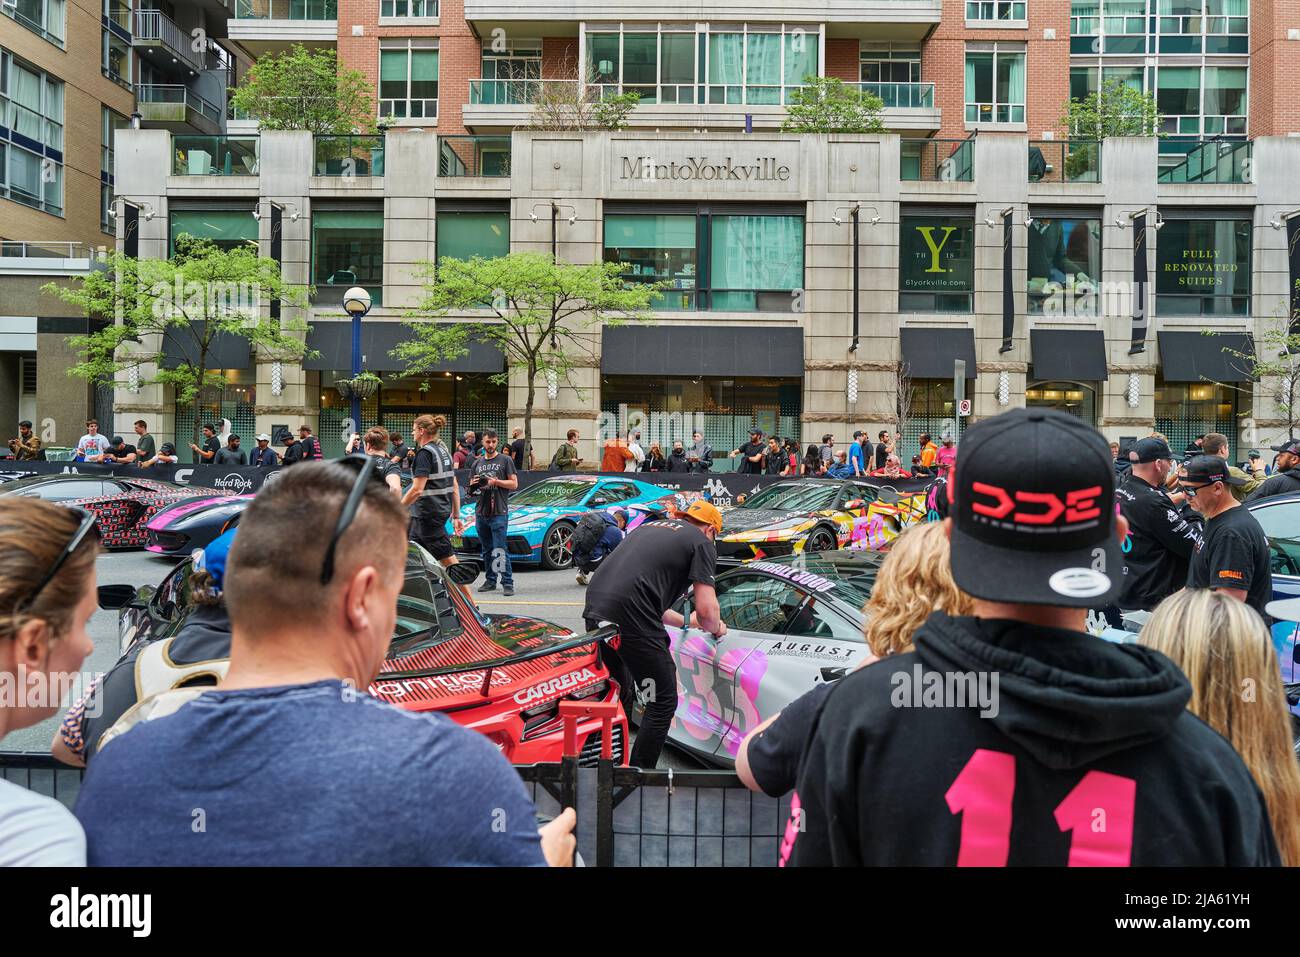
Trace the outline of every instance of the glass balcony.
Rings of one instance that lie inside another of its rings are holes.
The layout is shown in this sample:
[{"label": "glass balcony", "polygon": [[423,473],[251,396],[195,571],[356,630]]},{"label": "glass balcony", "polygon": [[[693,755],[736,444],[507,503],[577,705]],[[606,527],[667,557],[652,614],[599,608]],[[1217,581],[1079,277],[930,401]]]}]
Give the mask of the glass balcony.
[{"label": "glass balcony", "polygon": [[906,82],[862,82],[855,85],[861,92],[873,94],[882,100],[886,108],[933,108],[935,87],[934,83]]},{"label": "glass balcony", "polygon": [[259,138],[255,135],[234,136],[173,136],[173,175],[203,175],[226,176],[258,175]]},{"label": "glass balcony", "polygon": [[533,78],[527,79],[473,79],[469,81],[469,101],[471,105],[525,105],[534,102],[543,81]]},{"label": "glass balcony", "polygon": [[236,0],[235,19],[274,20],[304,20],[325,21],[337,19],[337,0]]},{"label": "glass balcony", "polygon": [[510,136],[439,136],[439,165],[437,175],[443,177],[506,177],[510,176],[511,140]]},{"label": "glass balcony", "polygon": [[1227,184],[1242,184],[1252,182],[1251,173],[1252,143],[1248,141],[1210,140],[1192,146],[1187,152],[1183,161],[1158,173],[1158,183]]},{"label": "glass balcony", "polygon": [[1038,140],[1029,142],[1028,178],[1030,182],[1073,183],[1100,183],[1101,142],[1091,140]]},{"label": "glass balcony", "polygon": [[[193,110],[220,126],[222,119],[222,109],[182,85],[158,84],[142,84],[137,87],[138,103],[153,108],[140,110],[147,121],[172,120],[178,122],[185,122],[185,110]],[[166,108],[170,105],[176,106],[175,112]]]},{"label": "glass balcony", "polygon": [[380,135],[317,135],[314,139],[314,169],[317,176],[361,177],[382,176],[384,171],[385,137]]},{"label": "glass balcony", "polygon": [[974,140],[932,139],[902,138],[900,142],[900,172],[902,181],[937,181],[972,182],[974,177]]}]

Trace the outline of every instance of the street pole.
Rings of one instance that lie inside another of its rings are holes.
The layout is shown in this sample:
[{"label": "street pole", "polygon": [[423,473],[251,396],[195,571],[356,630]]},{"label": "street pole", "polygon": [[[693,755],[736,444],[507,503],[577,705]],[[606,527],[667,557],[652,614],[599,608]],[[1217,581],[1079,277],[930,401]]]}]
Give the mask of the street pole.
[{"label": "street pole", "polygon": [[953,432],[954,446],[958,445],[961,429],[961,422],[960,407],[966,396],[966,363],[964,359],[956,359],[954,363],[954,423]]},{"label": "street pole", "polygon": [[[361,370],[361,327],[362,313],[351,313],[352,328],[351,355],[351,377],[355,380]],[[360,400],[354,388],[351,395],[351,407],[350,411],[354,431],[360,431]]]},{"label": "street pole", "polygon": [[558,205],[552,200],[551,207],[551,250],[553,263],[557,263],[557,231]]},{"label": "street pole", "polygon": [[852,221],[852,269],[853,273],[852,286],[852,341],[849,351],[855,353],[859,344],[859,301],[860,275],[859,222],[860,206],[855,204],[851,211]]}]

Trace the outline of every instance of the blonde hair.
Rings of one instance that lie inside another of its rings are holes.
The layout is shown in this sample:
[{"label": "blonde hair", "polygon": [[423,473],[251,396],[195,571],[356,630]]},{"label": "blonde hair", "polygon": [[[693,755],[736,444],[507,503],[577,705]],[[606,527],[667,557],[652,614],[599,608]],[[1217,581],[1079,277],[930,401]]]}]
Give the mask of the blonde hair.
[{"label": "blonde hair", "polygon": [[73,627],[74,617],[100,549],[96,535],[88,535],[34,599],[31,594],[60,556],[79,528],[82,518],[81,511],[33,498],[12,497],[0,500],[0,638],[14,637],[30,620],[46,621],[52,636],[61,637]]},{"label": "blonde hair", "polygon": [[1223,593],[1204,589],[1185,589],[1162,601],[1141,633],[1139,642],[1168,656],[1187,674],[1193,692],[1187,708],[1226,738],[1241,757],[1264,795],[1283,862],[1290,867],[1300,865],[1300,768],[1294,752],[1287,704],[1283,690],[1279,665],[1268,629],[1254,608]]},{"label": "blonde hair", "polygon": [[957,587],[951,576],[949,557],[949,542],[942,522],[928,522],[910,527],[894,540],[878,574],[865,610],[867,617],[864,634],[871,651],[879,657],[911,651],[912,636],[933,610],[941,610],[952,616],[969,615],[973,608],[973,599]]}]

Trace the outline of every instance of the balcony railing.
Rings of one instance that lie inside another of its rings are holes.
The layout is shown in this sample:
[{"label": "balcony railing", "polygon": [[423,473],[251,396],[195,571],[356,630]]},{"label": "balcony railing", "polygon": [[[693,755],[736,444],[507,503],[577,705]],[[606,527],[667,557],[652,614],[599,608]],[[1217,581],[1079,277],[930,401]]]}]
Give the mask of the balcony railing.
[{"label": "balcony railing", "polygon": [[30,241],[0,240],[0,258],[84,259],[98,259],[102,253],[100,248],[78,241],[56,241],[48,242]]},{"label": "balcony railing", "polygon": [[902,181],[937,181],[972,182],[974,177],[974,139],[955,140],[949,139],[922,139],[902,138],[900,142],[900,172]]},{"label": "balcony railing", "polygon": [[438,175],[442,177],[506,177],[510,176],[511,140],[510,136],[439,136],[439,162]]},{"label": "balcony railing", "polygon": [[863,82],[856,85],[861,92],[873,94],[882,100],[886,108],[934,108],[935,83],[887,82]]},{"label": "balcony railing", "polygon": [[337,19],[337,0],[237,0],[234,19],[325,21]]},{"label": "balcony railing", "polygon": [[372,136],[364,135],[317,135],[314,140],[314,172],[319,176],[361,177],[382,176],[384,171],[385,137],[381,134]]},{"label": "balcony railing", "polygon": [[182,60],[194,71],[201,72],[206,68],[204,52],[195,52],[192,48],[192,38],[160,10],[135,10],[134,15],[134,28],[132,40],[134,46],[149,46],[159,42],[172,56]]},{"label": "balcony railing", "polygon": [[256,175],[258,171],[259,139],[256,135],[235,136],[173,136],[173,175]]},{"label": "balcony railing", "polygon": [[[222,109],[183,85],[151,84],[143,84],[138,87],[138,103],[143,104],[166,104],[183,105],[187,110],[192,109],[220,126],[222,119]],[[183,121],[184,117],[177,116],[177,121]],[[153,120],[159,117],[145,117]]]},{"label": "balcony railing", "polygon": [[469,101],[471,105],[523,105],[533,103],[543,84],[557,81],[531,79],[470,79],[469,84]]},{"label": "balcony railing", "polygon": [[1073,183],[1100,183],[1101,142],[1089,140],[1039,140],[1029,142],[1028,178],[1030,182]]},{"label": "balcony railing", "polygon": [[1211,140],[1194,147],[1189,151],[1184,161],[1159,173],[1158,178],[1159,183],[1230,184],[1252,183],[1251,172],[1252,143],[1248,141]]}]

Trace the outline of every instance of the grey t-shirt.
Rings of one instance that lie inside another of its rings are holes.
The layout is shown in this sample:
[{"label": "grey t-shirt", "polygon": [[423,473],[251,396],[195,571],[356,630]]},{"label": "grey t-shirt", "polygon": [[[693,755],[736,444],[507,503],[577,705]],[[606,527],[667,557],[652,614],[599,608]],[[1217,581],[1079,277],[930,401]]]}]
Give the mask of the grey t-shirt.
[{"label": "grey t-shirt", "polygon": [[70,811],[59,802],[0,779],[0,868],[16,866],[39,866],[84,867],[86,863],[86,842],[82,827]]},{"label": "grey t-shirt", "polygon": [[154,437],[148,433],[137,437],[136,446],[139,461],[144,461],[154,458],[156,453],[156,449]]}]

